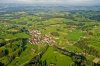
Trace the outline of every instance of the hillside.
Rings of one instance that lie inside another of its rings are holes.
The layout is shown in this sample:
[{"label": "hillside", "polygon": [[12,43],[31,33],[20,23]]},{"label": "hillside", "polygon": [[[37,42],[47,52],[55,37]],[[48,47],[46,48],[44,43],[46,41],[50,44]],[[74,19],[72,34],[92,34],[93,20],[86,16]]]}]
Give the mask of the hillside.
[{"label": "hillside", "polygon": [[15,11],[12,12],[8,10],[7,12],[0,12],[0,66],[100,66],[100,23],[100,19],[99,21],[100,15],[100,11],[82,10],[71,10],[65,11],[67,10],[62,10],[56,11],[56,9],[52,11],[49,11],[49,9],[45,10],[41,9],[29,10],[19,10],[18,8],[18,11],[14,9]]}]

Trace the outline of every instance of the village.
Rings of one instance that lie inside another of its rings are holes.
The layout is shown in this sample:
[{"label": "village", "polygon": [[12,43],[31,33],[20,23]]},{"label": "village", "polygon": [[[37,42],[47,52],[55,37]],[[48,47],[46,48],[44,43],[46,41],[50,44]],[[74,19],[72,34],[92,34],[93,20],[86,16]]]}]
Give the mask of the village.
[{"label": "village", "polygon": [[29,30],[29,32],[31,36],[30,40],[28,41],[32,44],[33,44],[46,43],[50,45],[55,44],[56,44],[56,41],[54,40],[53,39],[50,35],[51,34],[46,35],[42,35],[42,33],[40,31],[36,30]]}]

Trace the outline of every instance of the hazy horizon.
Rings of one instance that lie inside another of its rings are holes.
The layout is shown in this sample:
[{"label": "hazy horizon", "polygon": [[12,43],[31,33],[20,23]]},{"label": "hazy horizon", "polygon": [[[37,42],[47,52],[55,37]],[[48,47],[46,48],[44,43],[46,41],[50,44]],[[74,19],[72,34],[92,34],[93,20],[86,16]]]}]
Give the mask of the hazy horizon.
[{"label": "hazy horizon", "polygon": [[0,3],[7,4],[5,3],[10,4],[10,3],[15,4],[15,3],[18,4],[62,4],[66,5],[79,6],[91,6],[100,5],[100,0],[12,0],[14,1],[10,0],[1,0]]}]

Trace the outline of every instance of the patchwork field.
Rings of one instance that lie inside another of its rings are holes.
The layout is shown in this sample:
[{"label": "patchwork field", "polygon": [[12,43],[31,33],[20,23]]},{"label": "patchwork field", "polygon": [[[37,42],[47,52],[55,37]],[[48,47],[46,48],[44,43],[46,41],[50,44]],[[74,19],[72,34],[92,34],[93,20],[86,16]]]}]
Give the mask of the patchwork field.
[{"label": "patchwork field", "polygon": [[50,12],[48,11],[46,15],[45,12],[39,11],[35,13],[34,12],[20,11],[17,12],[11,13],[7,12],[3,14],[0,15],[0,66],[100,66],[100,22],[98,19],[94,19],[90,18],[90,15],[90,13],[93,13],[93,15],[91,15],[91,17],[94,16],[100,15],[99,12],[89,11],[76,11],[54,12],[56,11]]}]

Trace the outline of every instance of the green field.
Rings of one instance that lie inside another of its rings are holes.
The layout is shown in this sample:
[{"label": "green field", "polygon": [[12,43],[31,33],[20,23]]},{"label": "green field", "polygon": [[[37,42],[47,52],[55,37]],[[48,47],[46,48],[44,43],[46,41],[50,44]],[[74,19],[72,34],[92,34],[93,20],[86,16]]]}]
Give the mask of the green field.
[{"label": "green field", "polygon": [[[96,16],[99,14],[99,10],[98,12],[91,11],[75,11],[60,12],[53,11],[53,13],[48,11],[46,15],[45,12],[40,11],[35,13],[36,12],[29,12],[17,11],[19,12],[10,13],[8,12],[0,15],[0,66],[49,66],[52,64],[56,66],[100,66],[100,25],[100,21],[99,21],[95,19],[90,19],[90,14],[91,16],[92,17]],[[94,14],[92,15],[91,14],[91,12]]]}]

